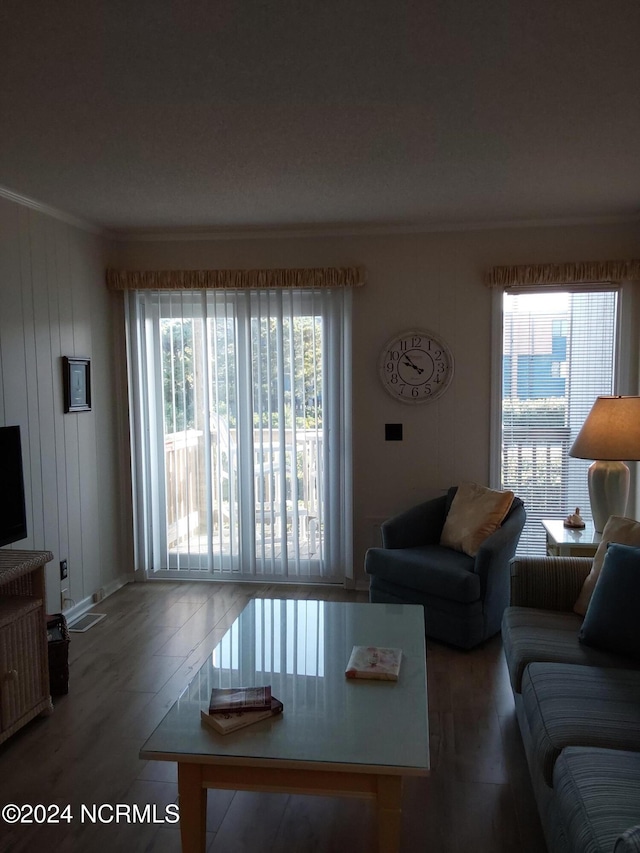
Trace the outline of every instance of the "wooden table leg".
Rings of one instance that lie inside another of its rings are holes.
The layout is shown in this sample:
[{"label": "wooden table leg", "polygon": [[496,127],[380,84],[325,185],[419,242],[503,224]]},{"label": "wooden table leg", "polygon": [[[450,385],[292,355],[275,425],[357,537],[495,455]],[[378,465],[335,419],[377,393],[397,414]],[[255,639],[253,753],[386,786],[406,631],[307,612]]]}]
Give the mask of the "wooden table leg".
[{"label": "wooden table leg", "polygon": [[182,853],[205,853],[206,835],[206,812],[207,790],[202,785],[202,765],[178,762],[178,786]]},{"label": "wooden table leg", "polygon": [[379,853],[398,853],[400,847],[402,784],[402,776],[378,776],[377,807],[378,831],[378,845]]}]

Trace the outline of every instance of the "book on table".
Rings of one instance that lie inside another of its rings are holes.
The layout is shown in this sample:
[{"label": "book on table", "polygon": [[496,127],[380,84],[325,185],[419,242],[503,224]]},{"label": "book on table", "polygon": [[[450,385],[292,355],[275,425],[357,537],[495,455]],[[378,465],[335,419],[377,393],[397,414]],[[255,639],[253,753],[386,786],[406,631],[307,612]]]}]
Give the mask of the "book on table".
[{"label": "book on table", "polygon": [[272,706],[271,702],[272,698],[270,685],[256,687],[254,686],[246,687],[212,688],[209,706],[209,713],[233,711],[270,711]]},{"label": "book on table", "polygon": [[283,703],[271,696],[271,703],[269,709],[257,710],[251,709],[209,713],[201,709],[201,717],[202,721],[219,733],[226,734],[251,725],[265,719],[276,716],[281,715],[283,711]]},{"label": "book on table", "polygon": [[392,681],[398,681],[402,654],[402,650],[398,648],[386,648],[374,646],[354,646],[351,653],[345,672],[346,678],[374,679]]}]

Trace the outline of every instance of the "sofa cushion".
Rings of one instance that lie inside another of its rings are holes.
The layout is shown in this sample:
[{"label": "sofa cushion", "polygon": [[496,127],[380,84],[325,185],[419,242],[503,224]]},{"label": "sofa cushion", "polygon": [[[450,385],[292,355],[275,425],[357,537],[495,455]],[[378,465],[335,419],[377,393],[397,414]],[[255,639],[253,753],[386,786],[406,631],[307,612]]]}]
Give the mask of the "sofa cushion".
[{"label": "sofa cushion", "polygon": [[365,566],[367,573],[399,586],[463,603],[470,603],[480,599],[480,577],[473,572],[474,560],[467,555],[436,545],[409,548],[395,549],[372,548],[367,551]]},{"label": "sofa cushion", "polygon": [[614,849],[614,853],[640,853],[640,824],[629,828],[617,839]]},{"label": "sofa cushion", "polygon": [[635,546],[640,546],[640,522],[625,517],[611,516],[608,520],[603,530],[601,540],[593,560],[592,568],[584,583],[573,609],[578,614],[584,616],[586,612],[602,568],[608,545],[611,542]]},{"label": "sofa cushion", "polygon": [[551,786],[555,761],[563,748],[569,746],[590,746],[621,750],[640,750],[640,671],[624,670],[556,663],[532,663],[527,667],[522,680],[523,707],[531,734],[535,759],[547,784]]},{"label": "sofa cushion", "polygon": [[596,748],[567,747],[557,759],[553,774],[553,785],[557,798],[557,811],[571,851],[582,853],[597,853],[614,850],[618,853],[629,853],[640,848],[633,847],[634,824],[640,823],[640,753]]},{"label": "sofa cushion", "polygon": [[523,673],[528,664],[537,661],[555,662],[618,668],[640,668],[638,661],[621,657],[580,643],[578,637],[582,619],[574,613],[521,607],[508,607],[504,614],[502,624],[503,645],[512,687],[515,693],[520,693]]},{"label": "sofa cushion", "polygon": [[440,540],[442,546],[461,551],[470,556],[475,556],[482,542],[498,529],[511,508],[514,496],[513,491],[496,491],[474,483],[461,483],[457,489],[445,521]]},{"label": "sofa cushion", "polygon": [[599,578],[591,598],[585,618],[579,634],[580,641],[594,647],[640,659],[640,639],[638,603],[640,602],[640,548],[611,543],[607,550]]}]

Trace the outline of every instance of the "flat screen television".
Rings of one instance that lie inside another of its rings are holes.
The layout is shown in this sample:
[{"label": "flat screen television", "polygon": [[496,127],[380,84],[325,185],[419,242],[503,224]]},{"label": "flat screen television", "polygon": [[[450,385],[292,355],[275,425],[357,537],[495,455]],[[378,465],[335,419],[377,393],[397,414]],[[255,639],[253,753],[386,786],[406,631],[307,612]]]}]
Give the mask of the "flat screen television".
[{"label": "flat screen television", "polygon": [[27,532],[24,483],[20,430],[20,426],[5,426],[0,428],[0,547],[27,538]]}]

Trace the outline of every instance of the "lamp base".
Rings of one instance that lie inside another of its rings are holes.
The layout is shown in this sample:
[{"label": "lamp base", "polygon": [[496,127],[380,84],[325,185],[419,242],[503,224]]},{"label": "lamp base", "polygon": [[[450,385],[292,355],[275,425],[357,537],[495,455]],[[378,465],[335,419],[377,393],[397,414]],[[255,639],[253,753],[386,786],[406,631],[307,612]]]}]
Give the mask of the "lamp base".
[{"label": "lamp base", "polygon": [[602,533],[605,525],[610,516],[624,516],[626,509],[629,491],[630,474],[628,466],[624,462],[595,460],[588,470],[588,484],[592,515],[596,532]]}]

